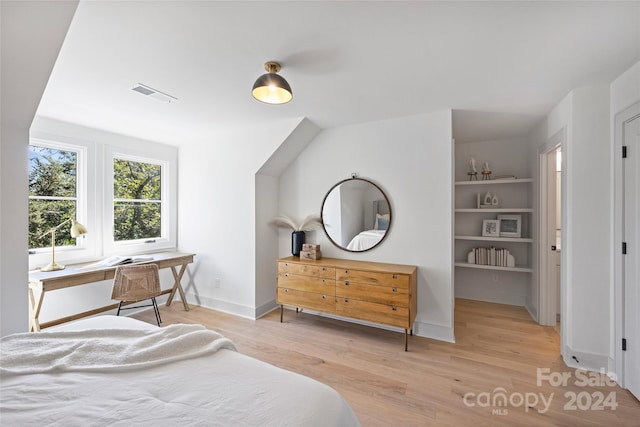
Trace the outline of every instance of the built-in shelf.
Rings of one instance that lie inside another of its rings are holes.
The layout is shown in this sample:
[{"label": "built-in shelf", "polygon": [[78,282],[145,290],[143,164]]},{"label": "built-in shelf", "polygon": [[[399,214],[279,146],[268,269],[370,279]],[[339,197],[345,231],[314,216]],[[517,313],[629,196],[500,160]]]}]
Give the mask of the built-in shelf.
[{"label": "built-in shelf", "polygon": [[511,242],[530,243],[534,240],[530,238],[521,238],[499,237],[472,236],[468,235],[456,235],[455,238],[457,240],[468,240],[481,241],[504,242]]},{"label": "built-in shelf", "polygon": [[494,213],[529,213],[533,212],[533,208],[472,208],[456,208],[454,212],[463,213],[479,213],[483,212]]},{"label": "built-in shelf", "polygon": [[533,269],[525,266],[509,267],[503,267],[490,265],[472,264],[465,262],[456,262],[453,264],[457,267],[471,268],[489,270],[495,270],[516,272],[531,273],[533,272]]},{"label": "built-in shelf", "polygon": [[455,184],[456,186],[469,185],[481,185],[504,184],[510,184],[529,183],[533,182],[531,178],[523,178],[521,179],[500,179],[492,180],[456,181]]}]

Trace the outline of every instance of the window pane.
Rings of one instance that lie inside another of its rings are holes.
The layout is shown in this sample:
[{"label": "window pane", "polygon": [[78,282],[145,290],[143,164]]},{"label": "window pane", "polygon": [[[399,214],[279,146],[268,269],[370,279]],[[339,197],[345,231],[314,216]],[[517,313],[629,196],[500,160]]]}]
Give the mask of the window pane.
[{"label": "window pane", "polygon": [[29,196],[76,197],[77,156],[76,152],[37,146],[30,146],[29,159]]},{"label": "window pane", "polygon": [[[51,229],[57,226],[66,220],[75,217],[76,207],[76,202],[68,200],[49,200],[31,199],[29,202],[29,249],[46,248],[51,246],[51,234],[42,235]],[[56,246],[76,246],[76,240],[71,237],[70,232],[71,223],[69,223],[56,230]]]},{"label": "window pane", "polygon": [[148,202],[125,202],[119,201],[114,203],[114,241],[121,241],[141,239],[157,238],[161,237],[161,204]]},{"label": "window pane", "polygon": [[114,199],[121,199],[152,200],[161,200],[161,165],[118,159],[114,159]]}]

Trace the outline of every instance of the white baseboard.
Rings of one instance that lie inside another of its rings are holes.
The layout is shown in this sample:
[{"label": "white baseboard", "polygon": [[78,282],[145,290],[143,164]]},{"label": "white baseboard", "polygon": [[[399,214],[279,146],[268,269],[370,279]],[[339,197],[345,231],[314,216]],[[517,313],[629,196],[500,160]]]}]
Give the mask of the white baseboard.
[{"label": "white baseboard", "polygon": [[452,327],[437,325],[419,321],[416,321],[414,327],[414,334],[419,336],[438,340],[453,343],[455,343],[454,328]]},{"label": "white baseboard", "polygon": [[[258,307],[254,308],[195,294],[187,293],[187,301],[192,304],[254,320],[263,316],[279,307],[274,299]],[[413,334],[417,336],[425,337],[447,342],[455,343],[455,340],[453,328],[416,321],[414,325]],[[388,326],[335,315],[317,312],[310,310],[305,310],[305,312],[339,320],[404,333],[404,329],[396,327]]]},{"label": "white baseboard", "polygon": [[[187,301],[188,303],[223,312],[254,320],[256,319],[255,314],[255,308],[208,297],[189,293],[186,293]],[[173,302],[175,305],[176,301]]]},{"label": "white baseboard", "polygon": [[566,346],[565,355],[563,355],[563,360],[567,366],[577,369],[582,369],[590,371],[599,372],[602,370],[609,372],[610,360],[608,355],[602,355],[584,352],[573,350],[570,346]]}]

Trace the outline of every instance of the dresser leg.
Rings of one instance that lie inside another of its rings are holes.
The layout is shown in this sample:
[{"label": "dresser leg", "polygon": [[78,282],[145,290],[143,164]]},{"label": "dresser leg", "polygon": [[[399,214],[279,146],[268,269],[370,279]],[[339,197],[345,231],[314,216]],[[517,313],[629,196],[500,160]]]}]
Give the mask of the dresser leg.
[{"label": "dresser leg", "polygon": [[280,312],[280,323],[283,323],[283,306],[281,303]]},{"label": "dresser leg", "polygon": [[403,330],[405,331],[405,352],[409,351],[408,350],[408,331],[407,329]]}]

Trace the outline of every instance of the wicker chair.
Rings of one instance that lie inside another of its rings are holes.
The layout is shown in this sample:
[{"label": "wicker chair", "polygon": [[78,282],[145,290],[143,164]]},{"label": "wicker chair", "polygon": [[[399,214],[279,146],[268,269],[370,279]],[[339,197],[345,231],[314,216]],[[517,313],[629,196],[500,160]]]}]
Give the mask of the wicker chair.
[{"label": "wicker chair", "polygon": [[[121,310],[148,307],[153,307],[154,309],[158,326],[161,324],[161,320],[156,299],[161,293],[158,269],[157,264],[142,264],[136,265],[119,266],[116,270],[113,285],[111,299],[120,301],[118,307],[117,315],[119,316]],[[128,302],[133,303],[146,300],[151,299],[151,304],[143,305],[139,305],[132,307],[122,307],[124,302]]]}]

